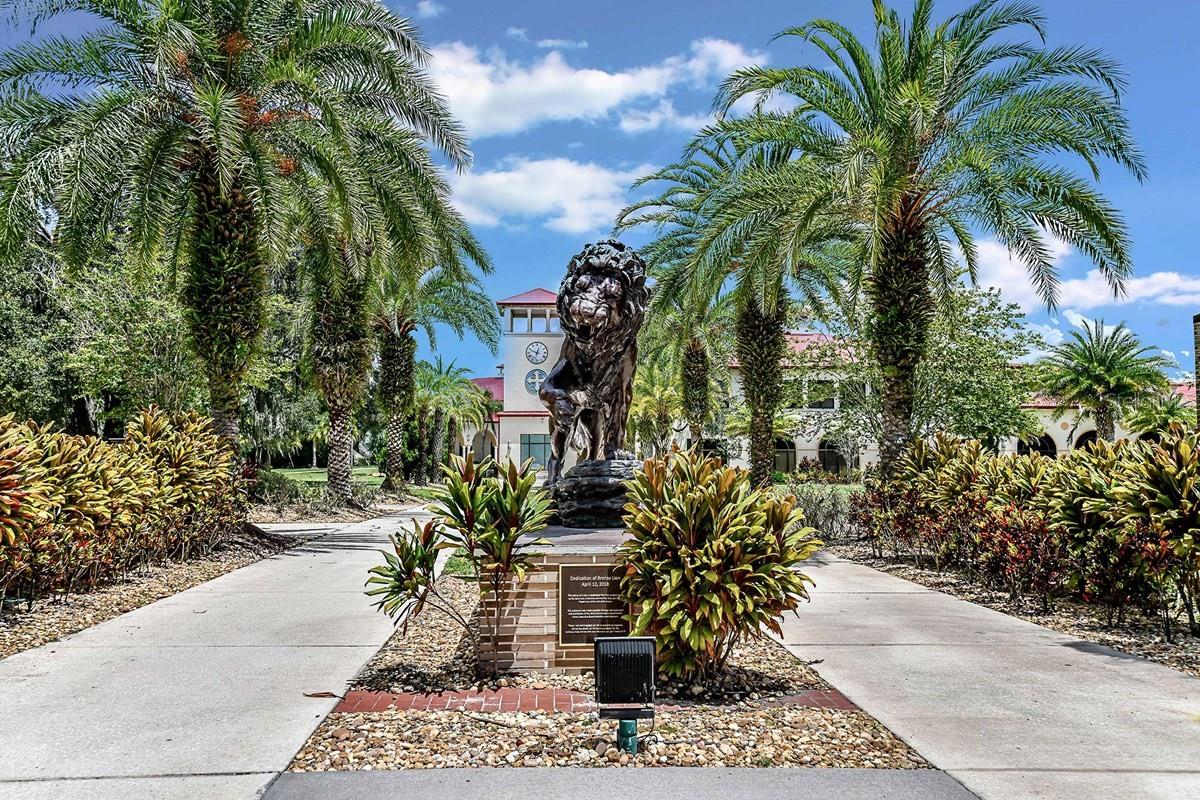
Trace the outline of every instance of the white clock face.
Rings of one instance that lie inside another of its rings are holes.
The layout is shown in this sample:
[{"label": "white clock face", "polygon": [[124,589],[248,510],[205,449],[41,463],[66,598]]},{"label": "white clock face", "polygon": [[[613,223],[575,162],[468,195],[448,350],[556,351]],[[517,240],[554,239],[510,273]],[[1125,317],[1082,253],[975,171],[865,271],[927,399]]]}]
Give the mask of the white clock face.
[{"label": "white clock face", "polygon": [[540,364],[544,362],[548,355],[548,349],[546,345],[538,340],[528,345],[525,352],[528,360],[534,364]]},{"label": "white clock face", "polygon": [[540,369],[529,370],[525,378],[525,386],[528,392],[532,394],[537,394],[546,378],[546,373]]}]

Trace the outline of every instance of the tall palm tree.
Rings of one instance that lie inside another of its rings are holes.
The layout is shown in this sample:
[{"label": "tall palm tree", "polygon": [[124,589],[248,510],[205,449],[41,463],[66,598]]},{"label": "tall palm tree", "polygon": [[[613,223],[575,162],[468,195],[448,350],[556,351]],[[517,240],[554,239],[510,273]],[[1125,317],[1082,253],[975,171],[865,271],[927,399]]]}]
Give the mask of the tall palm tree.
[{"label": "tall palm tree", "polygon": [[803,241],[783,242],[785,214],[776,214],[774,219],[759,218],[760,226],[753,236],[744,236],[745,224],[717,227],[711,214],[740,180],[737,164],[743,157],[762,168],[778,167],[786,155],[762,150],[750,157],[743,152],[734,138],[714,139],[700,144],[682,160],[636,181],[635,188],[654,183],[666,185],[660,194],[625,207],[616,218],[617,231],[651,225],[659,235],[642,251],[656,279],[648,318],[669,318],[679,307],[692,317],[716,306],[723,293],[731,298],[735,349],[740,367],[743,394],[751,413],[750,440],[751,479],[760,486],[769,483],[773,456],[771,422],[782,398],[783,361],[786,351],[786,324],[795,310],[792,289],[810,306],[819,307],[824,292],[834,285],[841,269],[837,245],[845,228],[834,218],[805,230]]},{"label": "tall palm tree", "polygon": [[[499,318],[494,304],[483,289],[477,275],[463,267],[462,259],[456,264],[441,264],[414,276],[397,275],[393,271],[374,283],[373,324],[379,343],[379,373],[378,398],[387,418],[384,488],[395,492],[403,482],[404,462],[403,454],[406,418],[415,411],[417,330],[423,331],[431,347],[436,347],[438,326],[448,326],[460,339],[469,332],[496,353],[499,347],[500,333]],[[491,272],[491,264],[480,249],[471,259],[485,272]]]},{"label": "tall palm tree", "polygon": [[[1132,140],[1120,99],[1125,80],[1118,65],[1097,49],[1049,46],[1019,39],[1021,27],[1043,37],[1044,16],[1030,3],[981,0],[941,21],[933,20],[933,0],[915,0],[908,20],[875,0],[873,47],[833,20],[819,19],[779,33],[812,44],[823,53],[828,65],[740,68],[724,81],[713,106],[723,119],[701,132],[697,146],[733,140],[741,150],[737,179],[710,212],[715,230],[743,239],[778,236],[784,248],[812,242],[806,233],[836,217],[853,226],[853,296],[861,290],[870,310],[868,336],[882,375],[882,468],[887,473],[910,438],[916,367],[924,357],[938,292],[957,280],[956,247],[974,279],[978,257],[973,231],[994,236],[1024,262],[1045,304],[1055,305],[1059,278],[1045,236],[1051,234],[1088,256],[1116,292],[1130,272],[1129,247],[1121,216],[1085,179],[1063,163],[1062,156],[1078,156],[1094,178],[1106,157],[1143,179],[1146,165]],[[727,115],[743,98],[755,98],[757,111],[738,118]],[[767,111],[764,104],[781,96],[791,101],[789,110]]]},{"label": "tall palm tree", "polygon": [[468,425],[481,426],[490,409],[488,394],[468,378],[469,371],[465,368],[457,367],[453,361],[445,364],[439,355],[433,363],[422,361],[416,367],[415,398],[420,433],[419,438],[423,456],[417,478],[436,477],[438,468],[447,458],[447,438],[451,428],[460,429]]},{"label": "tall palm tree", "polygon": [[1076,408],[1094,420],[1098,435],[1107,442],[1115,439],[1115,422],[1136,404],[1170,388],[1163,370],[1173,363],[1148,347],[1142,346],[1136,337],[1123,323],[1113,327],[1107,327],[1100,321],[1093,323],[1085,320],[1083,332],[1073,331],[1068,339],[1055,347],[1038,366],[1045,392],[1056,399],[1060,415]]},{"label": "tall palm tree", "polygon": [[[12,256],[52,218],[55,241],[68,264],[82,264],[107,230],[121,231],[129,257],[136,262],[164,261],[183,274],[182,293],[190,338],[205,367],[212,413],[220,431],[236,443],[243,379],[255,357],[263,328],[268,268],[285,260],[291,245],[284,220],[305,180],[317,176],[347,195],[366,196],[375,177],[354,154],[356,146],[374,147],[401,163],[428,140],[460,169],[471,159],[462,135],[425,73],[428,54],[412,26],[377,0],[227,0],[24,0],[15,4],[22,18],[35,21],[79,11],[102,19],[102,27],[71,39],[60,37],[20,44],[0,55],[0,146],[7,156],[0,172],[0,255]],[[374,213],[369,200],[347,203],[364,216]],[[329,228],[350,227],[352,220],[329,218]]]}]

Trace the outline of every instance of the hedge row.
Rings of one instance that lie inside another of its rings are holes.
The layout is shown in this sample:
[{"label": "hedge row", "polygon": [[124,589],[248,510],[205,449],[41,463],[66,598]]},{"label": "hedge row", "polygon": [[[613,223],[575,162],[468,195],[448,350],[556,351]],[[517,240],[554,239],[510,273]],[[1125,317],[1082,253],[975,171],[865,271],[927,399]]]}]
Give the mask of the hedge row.
[{"label": "hedge row", "polygon": [[117,443],[63,433],[31,422],[19,423],[10,416],[0,418],[0,610],[6,596],[32,600],[50,593],[64,594],[121,576],[141,565],[205,552],[239,526],[244,518],[242,479],[233,474],[234,458],[230,448],[213,430],[209,419],[194,414],[171,417],[151,407],[129,423],[124,441]]},{"label": "hedge row", "polygon": [[1039,599],[1048,608],[1056,597],[1069,596],[1105,606],[1110,624],[1132,607],[1159,614],[1169,641],[1172,617],[1183,610],[1193,633],[1200,633],[1196,620],[1200,578],[1200,436],[1176,425],[1158,441],[1099,443],[1057,459],[1038,455],[1002,456],[987,453],[979,443],[944,437],[914,445],[904,457],[892,482],[870,486],[853,500],[852,521],[881,555],[885,549],[931,563],[941,570],[953,566],[984,585]]}]

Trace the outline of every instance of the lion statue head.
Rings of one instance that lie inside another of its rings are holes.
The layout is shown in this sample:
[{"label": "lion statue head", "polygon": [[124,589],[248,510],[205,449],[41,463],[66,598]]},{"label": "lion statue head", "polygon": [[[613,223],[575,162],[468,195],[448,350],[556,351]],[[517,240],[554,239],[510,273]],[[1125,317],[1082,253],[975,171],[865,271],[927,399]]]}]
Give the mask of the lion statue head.
[{"label": "lion statue head", "polygon": [[582,349],[589,350],[602,335],[607,341],[616,335],[631,332],[636,333],[641,325],[648,298],[645,264],[633,249],[616,240],[608,240],[586,246],[582,252],[572,258],[558,294],[557,307],[564,333]]}]

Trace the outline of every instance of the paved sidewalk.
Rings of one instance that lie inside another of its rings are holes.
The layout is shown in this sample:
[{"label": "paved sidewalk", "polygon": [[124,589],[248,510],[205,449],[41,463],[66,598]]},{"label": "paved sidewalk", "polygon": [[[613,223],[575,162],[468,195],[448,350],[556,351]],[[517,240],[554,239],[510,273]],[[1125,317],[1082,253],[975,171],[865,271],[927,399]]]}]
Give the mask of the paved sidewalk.
[{"label": "paved sidewalk", "polygon": [[816,582],[812,602],[784,624],[784,642],[802,658],[821,660],[814,667],[846,696],[906,740],[936,766],[948,772],[985,800],[1048,799],[1194,800],[1200,797],[1200,679],[978,606],[852,562],[824,557],[808,570]]},{"label": "paved sidewalk", "polygon": [[574,800],[591,797],[677,800],[972,800],[972,795],[946,774],[931,770],[783,768],[778,769],[681,767],[636,769],[545,768],[529,769],[462,769],[317,773],[284,773],[271,787],[264,800],[369,800],[380,797],[401,800],[431,800],[437,798],[460,800]]},{"label": "paved sidewalk", "polygon": [[393,631],[390,621],[371,607],[362,590],[367,568],[380,560],[377,552],[405,519],[399,516],[343,525],[319,539],[251,565],[53,643],[0,661],[0,800],[85,798],[135,800],[218,800],[252,798],[286,765],[337,701],[337,697],[311,698],[306,693],[343,693],[347,683]]}]

